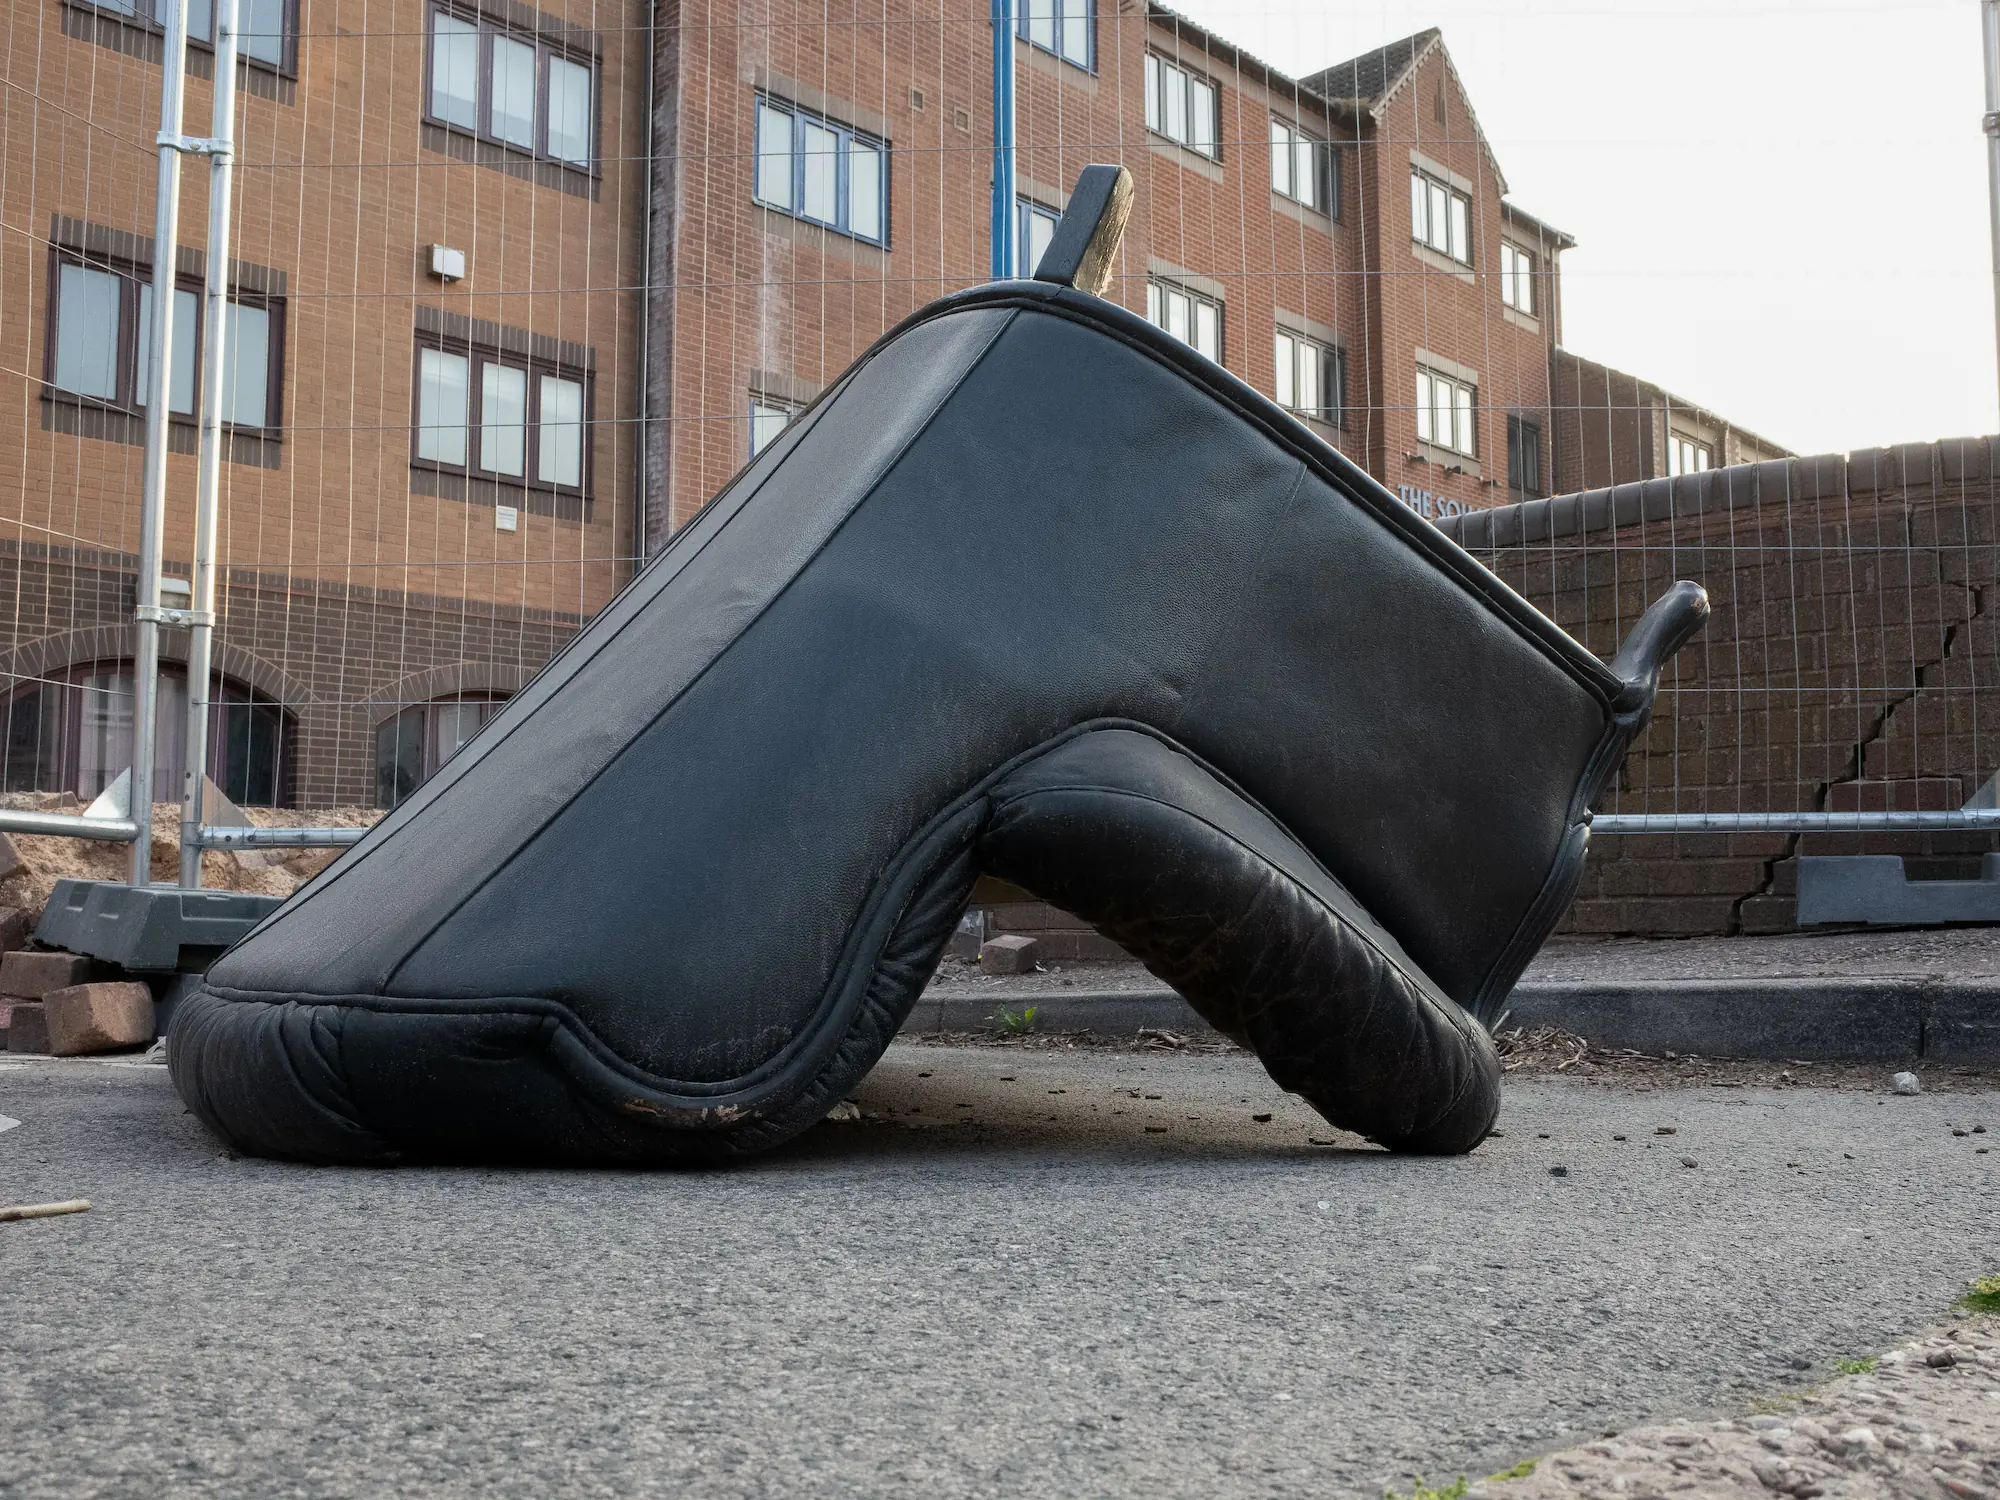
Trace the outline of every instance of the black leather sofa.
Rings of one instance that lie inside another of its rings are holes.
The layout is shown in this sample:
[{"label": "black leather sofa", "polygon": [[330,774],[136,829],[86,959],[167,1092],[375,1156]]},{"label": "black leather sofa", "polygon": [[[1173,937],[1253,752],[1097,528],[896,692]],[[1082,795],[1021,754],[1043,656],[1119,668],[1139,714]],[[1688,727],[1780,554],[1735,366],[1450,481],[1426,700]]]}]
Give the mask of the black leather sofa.
[{"label": "black leather sofa", "polygon": [[1129,178],[1092,168],[1036,280],[989,285],[933,303],[886,336],[742,473],[455,760],[213,967],[169,1038],[172,1077],[199,1117],[243,1150],[334,1163],[418,1157],[651,1162],[722,1157],[772,1147],[819,1119],[875,1063],[928,978],[980,872],[1007,878],[1089,921],[1137,955],[1330,1120],[1402,1151],[1465,1152],[1491,1127],[1500,1075],[1486,1026],[1570,899],[1584,856],[1590,804],[1647,718],[1661,662],[1700,625],[1706,598],[1689,583],[1664,596],[1611,665],[1599,661],[1306,428],[1227,372],[1100,296],[1129,197]]}]

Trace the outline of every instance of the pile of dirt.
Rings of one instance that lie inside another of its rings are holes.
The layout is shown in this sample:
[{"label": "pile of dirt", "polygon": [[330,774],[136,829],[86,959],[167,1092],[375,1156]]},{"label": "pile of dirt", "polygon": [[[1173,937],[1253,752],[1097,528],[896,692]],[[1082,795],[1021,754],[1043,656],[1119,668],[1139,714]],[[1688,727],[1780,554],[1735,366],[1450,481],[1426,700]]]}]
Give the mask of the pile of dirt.
[{"label": "pile of dirt", "polygon": [[[70,878],[122,881],[129,878],[130,844],[15,833],[7,836],[19,858],[19,866],[0,880],[0,906],[17,907],[39,916],[58,880]],[[305,848],[234,852],[210,850],[203,854],[202,876],[205,887],[286,897],[328,864],[341,850]],[[254,824],[264,827],[368,827],[384,815],[380,809],[345,807],[307,811],[266,808],[243,809]],[[177,881],[180,862],[180,804],[155,804],[150,872],[154,881]],[[72,794],[12,793],[0,796],[0,806],[52,812],[82,813],[82,806]]]}]

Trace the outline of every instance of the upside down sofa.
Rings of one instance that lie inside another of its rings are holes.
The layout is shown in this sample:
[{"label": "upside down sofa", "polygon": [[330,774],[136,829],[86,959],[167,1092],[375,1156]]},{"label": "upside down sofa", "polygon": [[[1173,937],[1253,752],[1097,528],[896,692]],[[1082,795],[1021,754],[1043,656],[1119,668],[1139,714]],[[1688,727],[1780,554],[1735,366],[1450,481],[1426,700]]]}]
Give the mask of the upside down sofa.
[{"label": "upside down sofa", "polygon": [[1584,856],[1590,805],[1647,719],[1661,664],[1701,624],[1707,601],[1692,583],[1664,595],[1610,665],[1598,660],[1289,415],[1183,344],[1103,298],[1131,188],[1118,168],[1090,168],[1037,275],[940,299],[888,334],[730,484],[456,758],[212,968],[168,1041],[173,1080],[199,1117],[242,1150],[329,1163],[451,1158],[652,1162],[712,1159],[770,1148],[823,1117],[878,1059],[926,982],[982,871],[1008,880],[1087,920],[1138,957],[1328,1119],[1400,1151],[1466,1152],[1484,1138],[1497,1110],[1498,1068],[1486,1026],[1570,899]]}]

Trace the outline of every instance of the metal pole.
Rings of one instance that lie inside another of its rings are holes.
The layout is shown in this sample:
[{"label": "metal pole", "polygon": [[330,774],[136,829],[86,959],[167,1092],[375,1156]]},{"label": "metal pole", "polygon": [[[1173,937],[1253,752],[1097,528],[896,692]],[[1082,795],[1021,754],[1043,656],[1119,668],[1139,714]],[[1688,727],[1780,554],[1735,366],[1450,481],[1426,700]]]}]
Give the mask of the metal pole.
[{"label": "metal pole", "polygon": [[132,849],[131,882],[139,886],[150,882],[151,826],[161,612],[159,584],[170,414],[173,307],[177,254],[184,83],[187,45],[186,20],[187,0],[166,0],[161,109],[154,230],[153,306],[151,331],[151,380],[147,398],[135,620],[133,748],[130,815],[137,827]]},{"label": "metal pole", "polygon": [[1016,0],[992,0],[994,55],[993,101],[994,111],[994,137],[992,179],[990,270],[992,280],[1006,280],[1015,277],[1015,64]]},{"label": "metal pole", "polygon": [[1703,832],[1744,833],[2000,831],[2000,808],[1985,807],[1929,811],[1812,811],[1744,813],[1595,814],[1590,825],[1594,835],[1683,834]]},{"label": "metal pole", "polygon": [[207,332],[201,396],[196,529],[189,615],[186,747],[180,835],[180,886],[198,889],[201,877],[203,794],[208,748],[220,470],[228,360],[228,282],[233,173],[233,127],[236,93],[238,0],[220,0],[216,7],[215,67],[211,137],[206,144],[211,164],[203,317]]},{"label": "metal pole", "polygon": [[1983,128],[1987,138],[1989,189],[1989,225],[1993,265],[1996,344],[1996,368],[2000,368],[2000,0],[1983,0],[1982,8],[1985,85],[1985,108]]}]

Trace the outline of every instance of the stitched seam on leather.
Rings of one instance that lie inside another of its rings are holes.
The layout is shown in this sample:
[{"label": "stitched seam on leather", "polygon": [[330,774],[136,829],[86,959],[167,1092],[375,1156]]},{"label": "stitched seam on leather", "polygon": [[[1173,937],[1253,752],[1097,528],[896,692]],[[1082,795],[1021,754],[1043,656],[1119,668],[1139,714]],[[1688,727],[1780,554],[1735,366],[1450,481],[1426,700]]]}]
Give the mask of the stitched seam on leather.
[{"label": "stitched seam on leather", "polygon": [[986,361],[1015,318],[1009,317],[997,325],[975,358],[968,363],[956,381],[937,397],[928,414],[847,512],[784,583],[653,716],[559,806],[552,811],[456,903],[449,907],[383,976],[384,989],[393,985],[404,967],[453,918],[517,860],[582,797],[630,753],[633,746],[713,672],[739,641],[785,598],[866,503],[897,470],[952,397]]},{"label": "stitched seam on leather", "polygon": [[1441,1018],[1462,1032],[1450,1013],[1439,1007],[1429,988],[1435,982],[1415,978],[1364,931],[1345,919],[1314,892],[1253,846],[1198,813],[1146,793],[1096,784],[1062,784],[1038,787],[1011,797],[996,797],[996,811],[1023,803],[1043,794],[1055,792],[1081,792],[1126,798],[1154,805],[1189,818],[1261,860],[1273,872],[1303,894],[1377,956],[1434,1009],[1438,1010]]},{"label": "stitched seam on leather", "polygon": [[[999,339],[1015,319],[1010,317],[1000,322],[977,357],[968,365],[958,380],[939,397],[936,404],[900,450],[886,462],[874,485],[867,491],[849,512],[829,533],[827,537],[778,592],[773,595],[756,615],[745,621],[733,637],[718,650],[713,658],[691,679],[683,687],[675,697],[662,707],[659,715],[655,715],[640,732],[642,734],[681,697],[691,690],[722,657],[763,615],[787,590],[842,529],[860,506],[901,462],[911,447],[929,427],[946,401],[986,359]],[[417,802],[409,808],[410,816],[400,821],[396,821],[396,813],[403,811],[402,807],[392,811],[379,827],[384,829],[379,843],[374,846],[378,848],[408,828],[415,820],[417,813],[435,801],[437,796],[467,774],[481,761],[523,729],[550,706],[551,698],[524,715],[520,722],[509,727],[506,732],[493,740],[490,745],[482,748],[476,757],[453,757],[453,762],[464,761],[458,764],[448,780],[443,776],[448,767],[442,767],[417,793],[420,798],[425,790],[431,791],[432,795]],[[756,492],[752,490],[746,495],[734,514],[722,521],[679,565],[669,579],[659,585],[655,593],[669,585],[674,577],[678,577],[725,534]],[[351,864],[345,864],[343,868],[336,868],[344,863],[339,861],[311,881],[295,895],[310,899],[333,885],[357,867],[359,860]],[[524,694],[534,687],[535,683],[569,655],[590,632],[587,625],[533,675],[516,696]],[[671,539],[668,547],[615,594],[596,618],[601,618],[604,613],[615,607],[619,599],[637,585],[640,579],[651,573],[676,550]],[[579,661],[577,669],[579,671],[623,636],[625,630],[629,628],[643,611],[643,605],[641,610],[635,611],[633,616],[608,635],[604,641],[593,648],[588,656]],[[692,535],[697,521],[737,489],[737,482],[733,481],[706,503],[677,535],[677,539],[684,539]],[[893,333],[876,342],[836,385],[835,389],[843,385],[866,363],[870,361],[892,340]],[[579,789],[576,795],[581,796],[593,782],[615,763],[629,746],[624,747]],[[565,802],[562,808],[558,809],[531,834],[526,842],[531,843],[544,829],[567,809],[569,803]],[[395,972],[410,958],[408,953],[389,971],[384,980],[385,984],[394,982]],[[412,947],[412,952],[435,934],[436,926],[432,926]],[[796,450],[796,442],[792,450],[786,453],[777,465],[773,466],[771,473],[777,472]],[[259,929],[279,915],[275,911],[258,924]],[[464,898],[468,901],[486,883],[483,882]],[[317,884],[321,876],[331,875],[324,886]],[[455,908],[439,921],[448,920]],[[824,410],[818,400],[812,405]],[[488,881],[497,873],[497,869],[488,875]],[[813,424],[818,421],[817,412],[812,419]],[[801,429],[799,436],[802,441],[805,429]],[[504,860],[500,868],[505,868]]]},{"label": "stitched seam on leather", "polygon": [[1598,700],[1606,710],[1623,686],[1602,662],[1482,564],[1429,524],[1408,513],[1371,475],[1311,431],[1293,432],[1291,420],[1259,393],[1225,370],[1199,365],[1165,334],[1113,304],[1107,307],[1138,324],[1139,334],[1091,308],[1089,317],[1075,301],[1060,300],[1053,287],[1047,298],[982,286],[942,299],[906,320],[906,327],[971,306],[1008,305],[1040,312],[1092,328],[1144,354],[1201,387],[1325,477],[1331,477],[1345,495],[1463,585],[1489,610]]}]

